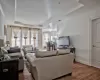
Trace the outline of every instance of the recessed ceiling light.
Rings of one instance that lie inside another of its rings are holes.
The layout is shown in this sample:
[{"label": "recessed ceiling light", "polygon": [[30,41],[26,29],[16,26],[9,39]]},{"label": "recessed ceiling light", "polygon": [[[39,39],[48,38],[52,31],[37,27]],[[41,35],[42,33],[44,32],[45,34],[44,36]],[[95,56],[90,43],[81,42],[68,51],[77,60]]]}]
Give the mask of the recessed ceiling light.
[{"label": "recessed ceiling light", "polygon": [[60,5],[60,2],[59,3]]},{"label": "recessed ceiling light", "polygon": [[60,0],[59,0],[58,4],[60,4]]},{"label": "recessed ceiling light", "polygon": [[60,21],[62,20],[57,20]]}]

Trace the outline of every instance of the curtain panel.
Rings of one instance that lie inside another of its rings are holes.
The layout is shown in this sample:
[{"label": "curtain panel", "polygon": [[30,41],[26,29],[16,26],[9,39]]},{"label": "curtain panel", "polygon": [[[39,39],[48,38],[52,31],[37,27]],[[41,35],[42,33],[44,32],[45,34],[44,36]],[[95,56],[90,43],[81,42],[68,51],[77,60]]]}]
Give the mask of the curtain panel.
[{"label": "curtain panel", "polygon": [[10,43],[10,47],[12,44],[11,40],[12,38],[12,27],[11,26],[7,26],[7,32],[6,37],[6,41],[9,41]]},{"label": "curtain panel", "polygon": [[38,47],[38,31],[40,30],[32,29],[31,32],[31,45],[32,43],[34,47]]},{"label": "curtain panel", "polygon": [[29,45],[29,39],[30,41],[29,34],[29,28],[21,28],[22,30],[22,45]]},{"label": "curtain panel", "polygon": [[28,37],[28,34],[29,28],[20,28],[22,29],[22,33],[24,37]]},{"label": "curtain panel", "polygon": [[12,32],[14,35],[14,37],[20,37],[20,28],[14,27],[10,27],[12,28]]}]

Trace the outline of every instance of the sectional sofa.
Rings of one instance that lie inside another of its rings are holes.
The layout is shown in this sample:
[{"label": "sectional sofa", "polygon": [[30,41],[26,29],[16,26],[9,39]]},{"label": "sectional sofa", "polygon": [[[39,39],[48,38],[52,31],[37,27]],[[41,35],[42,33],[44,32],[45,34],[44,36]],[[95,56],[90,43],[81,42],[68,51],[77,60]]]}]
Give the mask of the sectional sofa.
[{"label": "sectional sofa", "polygon": [[21,49],[16,46],[17,47],[1,47],[1,50],[4,55],[8,55],[10,58],[15,59],[19,59],[19,62],[18,67],[19,71],[23,71],[24,69],[24,61]]},{"label": "sectional sofa", "polygon": [[69,52],[71,51],[69,50],[59,50],[55,51],[38,51],[35,53],[28,53],[25,55],[26,57],[29,70],[35,80],[52,80],[63,76],[68,75],[70,74],[71,76],[72,71],[72,67],[74,58],[74,54]]}]

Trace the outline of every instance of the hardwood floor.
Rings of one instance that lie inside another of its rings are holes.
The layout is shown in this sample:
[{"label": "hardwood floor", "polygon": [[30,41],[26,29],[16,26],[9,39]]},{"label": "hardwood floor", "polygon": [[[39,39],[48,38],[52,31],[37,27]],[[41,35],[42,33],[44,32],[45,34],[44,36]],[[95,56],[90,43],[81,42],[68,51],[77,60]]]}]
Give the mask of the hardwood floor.
[{"label": "hardwood floor", "polygon": [[100,80],[100,69],[99,69],[89,66],[78,63],[76,63],[73,65],[73,69],[72,80]]},{"label": "hardwood floor", "polygon": [[19,80],[33,80],[32,76],[31,75],[25,65],[24,64],[24,69],[23,73],[19,73]]},{"label": "hardwood floor", "polygon": [[22,73],[20,73],[19,76],[19,80],[26,80],[24,78],[24,74]]},{"label": "hardwood floor", "polygon": [[[60,79],[56,79],[59,80],[100,80],[100,69],[95,68],[93,67],[82,64],[78,63],[74,63],[73,66],[73,70],[72,77],[70,76],[66,76]],[[32,78],[30,74],[30,72],[29,74],[26,68],[24,71],[24,73],[20,73],[19,76],[19,80],[28,80],[32,80]],[[24,78],[25,78],[26,79],[24,79]]]}]

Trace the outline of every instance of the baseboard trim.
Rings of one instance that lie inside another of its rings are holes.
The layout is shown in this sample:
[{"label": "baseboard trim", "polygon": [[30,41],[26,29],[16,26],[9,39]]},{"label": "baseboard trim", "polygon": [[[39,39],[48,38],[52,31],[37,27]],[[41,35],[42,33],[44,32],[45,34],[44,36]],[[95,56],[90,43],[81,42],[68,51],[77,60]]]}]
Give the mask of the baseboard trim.
[{"label": "baseboard trim", "polygon": [[59,77],[51,80],[57,80],[64,77],[69,76],[71,76],[73,74],[71,73],[64,75],[60,77]]},{"label": "baseboard trim", "polygon": [[90,66],[90,64],[89,60],[86,59],[80,56],[76,56],[75,61],[80,63],[85,64]]}]

